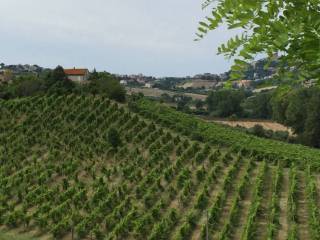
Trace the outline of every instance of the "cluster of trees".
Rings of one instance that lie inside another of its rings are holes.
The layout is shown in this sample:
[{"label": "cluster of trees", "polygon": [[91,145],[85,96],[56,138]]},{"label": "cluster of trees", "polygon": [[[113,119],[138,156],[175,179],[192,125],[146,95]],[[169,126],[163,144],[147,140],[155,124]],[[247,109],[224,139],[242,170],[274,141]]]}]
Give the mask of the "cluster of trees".
[{"label": "cluster of trees", "polygon": [[210,93],[207,98],[208,111],[214,116],[219,117],[228,117],[232,115],[241,116],[243,115],[243,110],[241,106],[241,102],[246,98],[246,94],[243,90],[238,91],[234,90],[225,89],[217,91],[210,92]]},{"label": "cluster of trees", "polygon": [[255,126],[251,128],[247,128],[239,126],[236,128],[238,129],[249,134],[251,134],[259,137],[273,139],[288,142],[292,143],[296,142],[296,138],[292,136],[290,136],[288,131],[278,131],[280,130],[275,131],[268,129],[263,128],[261,125],[257,124]]},{"label": "cluster of trees", "polygon": [[[314,147],[320,147],[320,121],[320,90],[318,87],[306,88],[298,88],[294,89],[287,87],[282,87],[277,90],[255,94],[249,93],[242,90],[233,90],[225,89],[213,92],[210,93],[206,101],[209,114],[215,117],[227,117],[234,118],[238,117],[260,119],[272,119],[276,121],[292,128],[297,137],[297,142]],[[279,134],[282,136],[275,136],[259,129],[255,128],[250,130],[251,133],[265,137],[281,139],[287,138],[283,133]]]},{"label": "cluster of trees", "polygon": [[272,96],[272,92],[264,92],[256,94],[243,90],[223,89],[214,92],[210,92],[206,100],[207,107],[209,114],[215,117],[249,118],[262,119],[272,119],[272,108],[270,102]]},{"label": "cluster of trees", "polygon": [[58,66],[53,70],[47,73],[43,76],[38,75],[25,75],[15,78],[12,83],[0,85],[0,98],[6,99],[52,93],[63,94],[73,93],[106,95],[110,98],[120,102],[124,102],[126,93],[125,90],[115,78],[112,74],[105,72],[96,72],[95,70],[91,73],[87,84],[78,84],[69,80],[66,75],[62,67]]},{"label": "cluster of trees", "polygon": [[274,95],[272,99],[272,106],[273,118],[277,121],[291,127],[298,136],[298,140],[302,143],[311,146],[320,148],[320,120],[320,92],[319,88],[315,87],[313,88],[301,88],[292,90],[288,89],[279,89]]}]

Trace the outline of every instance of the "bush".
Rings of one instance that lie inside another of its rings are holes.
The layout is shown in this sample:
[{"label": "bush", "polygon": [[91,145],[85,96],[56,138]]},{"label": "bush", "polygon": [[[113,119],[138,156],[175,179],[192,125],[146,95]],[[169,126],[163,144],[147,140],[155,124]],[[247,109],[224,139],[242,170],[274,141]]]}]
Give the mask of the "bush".
[{"label": "bush", "polygon": [[108,141],[112,146],[113,148],[117,148],[121,143],[121,141],[120,136],[118,132],[115,128],[111,128],[108,133]]}]

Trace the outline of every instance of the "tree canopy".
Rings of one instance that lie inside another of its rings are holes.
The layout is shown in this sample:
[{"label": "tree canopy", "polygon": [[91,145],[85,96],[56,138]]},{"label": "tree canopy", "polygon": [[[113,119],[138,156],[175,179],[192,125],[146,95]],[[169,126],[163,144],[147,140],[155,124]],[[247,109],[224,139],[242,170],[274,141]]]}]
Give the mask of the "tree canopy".
[{"label": "tree canopy", "polygon": [[226,43],[221,45],[218,49],[218,54],[223,54],[229,58],[236,57],[232,75],[233,78],[240,78],[243,72],[247,67],[247,63],[253,60],[257,54],[267,54],[270,59],[278,54],[281,65],[279,73],[291,75],[294,67],[299,73],[299,79],[320,79],[320,0],[206,0],[203,4],[203,8],[212,8],[212,12],[204,21],[200,22],[197,35],[199,39],[203,38],[207,33],[223,25],[227,25],[229,29],[243,29],[242,33],[232,38]]}]

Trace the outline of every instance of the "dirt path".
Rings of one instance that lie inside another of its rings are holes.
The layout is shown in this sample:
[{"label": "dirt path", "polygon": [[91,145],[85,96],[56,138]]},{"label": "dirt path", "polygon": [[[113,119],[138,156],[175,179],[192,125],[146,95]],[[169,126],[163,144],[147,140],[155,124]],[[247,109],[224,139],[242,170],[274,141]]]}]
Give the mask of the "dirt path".
[{"label": "dirt path", "polygon": [[268,167],[267,172],[264,179],[263,189],[262,198],[260,209],[259,211],[262,212],[258,215],[257,220],[257,235],[256,233],[257,238],[262,240],[267,239],[267,228],[268,220],[270,216],[270,204],[272,197],[272,193],[273,173],[273,169],[272,167]]},{"label": "dirt path", "polygon": [[302,171],[298,173],[299,184],[298,189],[299,187],[298,198],[297,206],[298,224],[298,235],[299,239],[303,240],[304,239],[310,239],[308,221],[308,205],[307,201],[306,184],[306,180],[304,175]]},{"label": "dirt path", "polygon": [[280,193],[279,206],[280,204],[279,217],[279,222],[280,224],[278,234],[276,239],[280,240],[284,240],[287,239],[288,231],[289,227],[288,225],[287,214],[288,209],[287,208],[288,195],[289,185],[289,174],[288,169],[283,169],[283,175]]},{"label": "dirt path", "polygon": [[246,193],[244,197],[240,202],[240,207],[238,225],[233,227],[231,239],[237,240],[241,239],[241,235],[243,230],[243,227],[248,215],[250,206],[252,201],[253,189],[254,184],[258,173],[258,166],[254,166],[254,168],[251,172],[250,177],[250,181],[247,187],[246,188]]}]

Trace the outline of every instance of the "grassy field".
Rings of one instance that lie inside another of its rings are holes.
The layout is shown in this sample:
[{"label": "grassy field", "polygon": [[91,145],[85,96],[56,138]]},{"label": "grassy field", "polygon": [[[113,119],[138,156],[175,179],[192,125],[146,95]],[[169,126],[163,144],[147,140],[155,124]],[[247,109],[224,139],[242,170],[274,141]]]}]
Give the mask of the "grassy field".
[{"label": "grassy field", "polygon": [[198,94],[190,93],[181,93],[177,92],[169,91],[153,88],[126,88],[128,94],[137,93],[142,93],[146,96],[150,97],[154,97],[158,98],[161,97],[162,94],[167,94],[170,96],[181,94],[190,97],[195,100],[202,100],[204,101],[207,97],[207,95]]},{"label": "grassy field", "polygon": [[[145,102],[135,108],[135,114],[124,105],[119,105],[103,97],[78,96],[77,95],[36,97],[0,102],[0,225],[33,233],[45,235],[57,239],[110,239],[172,239],[176,240],[189,239],[206,239],[208,225],[208,239],[281,239],[317,239],[319,235],[319,214],[320,174],[307,162],[299,166],[293,162],[289,165],[281,158],[272,160],[261,157],[258,151],[247,151],[247,148],[236,148],[215,143],[186,134],[194,131],[194,126],[184,129],[177,118],[165,109],[159,111],[158,106],[153,103],[153,113],[161,117],[166,113],[167,119],[157,118],[149,112]],[[121,140],[120,146],[116,149],[109,144],[107,136],[111,127],[117,129]],[[5,239],[28,239],[28,235],[9,235],[0,231],[0,236]],[[179,124],[180,128],[167,127],[169,118]],[[223,127],[219,126],[220,131],[226,131]],[[313,150],[304,148],[305,153]]]},{"label": "grassy field", "polygon": [[19,233],[11,231],[5,230],[1,229],[3,230],[0,230],[0,240],[42,240],[39,238],[33,237],[28,234]]},{"label": "grassy field", "polygon": [[274,122],[270,121],[266,121],[248,120],[234,120],[236,121],[230,120],[224,120],[218,119],[220,120],[209,120],[209,122],[213,122],[227,125],[232,127],[236,127],[238,126],[247,128],[251,128],[255,126],[255,125],[259,125],[263,127],[265,129],[275,131],[285,131],[289,132],[290,135],[293,135],[293,133],[291,129],[281,124]]}]

